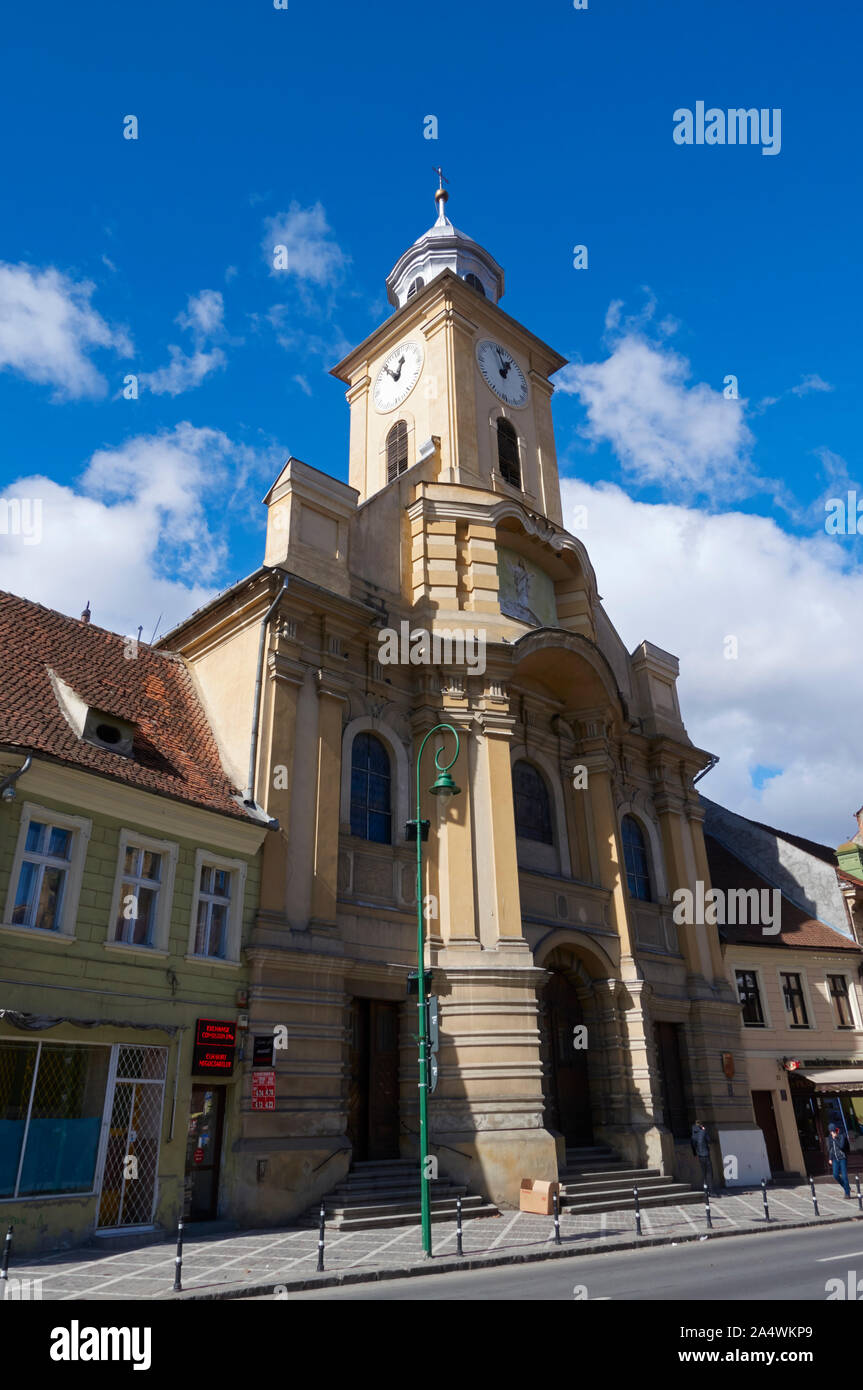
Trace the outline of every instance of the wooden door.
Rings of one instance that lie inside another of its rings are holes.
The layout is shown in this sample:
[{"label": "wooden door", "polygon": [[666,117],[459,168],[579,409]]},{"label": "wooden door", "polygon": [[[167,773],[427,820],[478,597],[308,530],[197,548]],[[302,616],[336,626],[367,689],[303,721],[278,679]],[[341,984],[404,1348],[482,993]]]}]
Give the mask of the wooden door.
[{"label": "wooden door", "polygon": [[768,1158],[772,1173],[783,1171],[784,1167],[781,1146],[775,1114],[772,1093],[766,1090],[751,1091],[756,1122],[764,1135]]},{"label": "wooden door", "polygon": [[354,1160],[382,1160],[399,1157],[399,1005],[393,1002],[355,998],[352,1002],[350,1072],[347,1109],[347,1133],[352,1145]]},{"label": "wooden door", "polygon": [[656,1022],[655,1033],[663,1100],[664,1123],[676,1139],[683,1139],[689,1137],[691,1127],[688,1121],[682,1065],[680,1053],[679,1032],[680,1026],[669,1022]]},{"label": "wooden door", "polygon": [[593,1138],[587,1058],[587,1049],[575,1047],[575,1028],[583,1024],[583,1013],[577,992],[564,973],[555,971],[545,991],[545,1015],[547,1034],[546,1050],[549,1064],[551,1093],[548,1108],[552,1126],[560,1131],[569,1143],[576,1145],[591,1145]]},{"label": "wooden door", "polygon": [[369,1159],[386,1159],[399,1157],[399,1006],[389,1001],[371,1000],[370,1005],[369,1033],[370,1043],[368,1153]]}]

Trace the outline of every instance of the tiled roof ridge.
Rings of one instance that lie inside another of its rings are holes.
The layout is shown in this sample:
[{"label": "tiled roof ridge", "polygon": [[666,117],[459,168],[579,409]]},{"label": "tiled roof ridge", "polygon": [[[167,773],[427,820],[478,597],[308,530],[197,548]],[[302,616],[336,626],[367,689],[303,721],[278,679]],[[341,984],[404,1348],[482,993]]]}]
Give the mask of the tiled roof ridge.
[{"label": "tiled roof ridge", "polygon": [[[0,588],[0,603],[9,600],[45,614],[54,619],[70,625],[77,631],[98,634],[123,642],[129,641],[131,635],[117,632],[103,627],[91,621],[84,624],[80,617],[76,618],[57,609],[48,607],[36,601]],[[139,639],[138,644],[157,657],[176,662],[185,667],[185,661],[179,653],[170,649],[163,649]]]}]

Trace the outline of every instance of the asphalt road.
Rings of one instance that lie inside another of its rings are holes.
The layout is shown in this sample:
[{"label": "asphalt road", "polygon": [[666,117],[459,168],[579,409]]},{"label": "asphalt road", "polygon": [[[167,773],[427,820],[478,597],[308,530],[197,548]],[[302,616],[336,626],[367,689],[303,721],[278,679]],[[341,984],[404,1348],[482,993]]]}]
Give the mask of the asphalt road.
[{"label": "asphalt road", "polygon": [[768,1233],[632,1251],[617,1252],[434,1276],[379,1282],[288,1294],[289,1301],[436,1301],[572,1301],[576,1296],[593,1300],[670,1301],[751,1301],[804,1300],[825,1303],[827,1279],[841,1279],[846,1287],[850,1270],[863,1282],[863,1222],[816,1229]]}]

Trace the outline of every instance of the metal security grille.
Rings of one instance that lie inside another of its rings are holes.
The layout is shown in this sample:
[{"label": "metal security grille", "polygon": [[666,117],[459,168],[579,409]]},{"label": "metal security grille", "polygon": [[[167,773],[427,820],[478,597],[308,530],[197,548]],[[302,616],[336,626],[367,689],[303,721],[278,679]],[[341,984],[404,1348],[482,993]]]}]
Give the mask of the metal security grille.
[{"label": "metal security grille", "polygon": [[98,1226],[102,1229],[152,1224],[155,1204],[164,1088],[168,1049],[156,1047],[128,1047],[120,1045],[117,1050],[110,1118],[104,1160]]}]

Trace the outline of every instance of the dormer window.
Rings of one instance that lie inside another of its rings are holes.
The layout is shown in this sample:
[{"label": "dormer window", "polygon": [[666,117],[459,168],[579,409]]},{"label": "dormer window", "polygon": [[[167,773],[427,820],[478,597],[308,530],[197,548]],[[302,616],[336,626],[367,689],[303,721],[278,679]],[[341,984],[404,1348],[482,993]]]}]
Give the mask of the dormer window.
[{"label": "dormer window", "polygon": [[131,757],[133,750],[134,726],[128,722],[90,708],[87,712],[81,737],[86,742],[124,757]]},{"label": "dormer window", "polygon": [[465,283],[471,287],[483,297],[485,297],[485,289],[479,277],[473,273],[469,273],[464,276]]},{"label": "dormer window", "polygon": [[420,277],[416,277],[412,282],[408,290],[407,299],[409,300],[417,294],[424,286],[424,280]]},{"label": "dormer window", "polygon": [[90,744],[128,758],[133,757],[133,742],[137,727],[126,719],[89,706],[86,701],[53,670],[46,668],[60,711],[74,732],[77,738]]}]

